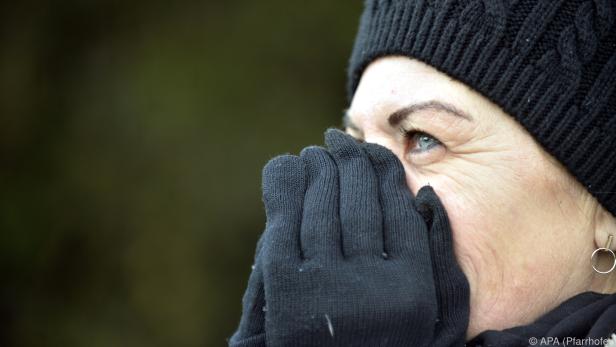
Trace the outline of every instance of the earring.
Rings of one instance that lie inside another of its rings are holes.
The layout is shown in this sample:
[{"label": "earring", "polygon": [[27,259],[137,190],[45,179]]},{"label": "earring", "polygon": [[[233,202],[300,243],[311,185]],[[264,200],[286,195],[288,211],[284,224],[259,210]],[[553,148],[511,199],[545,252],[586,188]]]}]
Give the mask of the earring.
[{"label": "earring", "polygon": [[[606,274],[612,272],[616,267],[616,254],[610,248],[612,242],[613,236],[614,235],[609,235],[605,247],[598,248],[592,253],[591,258],[591,265],[594,270],[598,273],[602,274]],[[605,271],[601,271],[597,269],[595,265],[596,265],[595,256],[599,251],[608,252],[612,255],[613,259],[614,257],[614,262],[612,266],[609,270]]]}]

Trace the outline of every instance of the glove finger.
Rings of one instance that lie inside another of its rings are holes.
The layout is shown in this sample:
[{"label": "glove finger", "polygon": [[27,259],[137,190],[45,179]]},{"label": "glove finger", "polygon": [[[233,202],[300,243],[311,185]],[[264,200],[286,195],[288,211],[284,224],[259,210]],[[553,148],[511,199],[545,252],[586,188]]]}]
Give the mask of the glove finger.
[{"label": "glove finger", "polygon": [[330,259],[342,255],[340,240],[339,197],[338,173],[335,162],[329,153],[324,148],[313,146],[305,148],[300,154],[300,158],[304,161],[307,173],[308,181],[304,202],[303,217],[300,234],[301,243],[304,259]]},{"label": "glove finger", "polygon": [[426,221],[429,228],[430,249],[432,256],[433,271],[439,309],[439,322],[436,327],[435,336],[436,340],[434,346],[443,346],[462,345],[465,340],[466,331],[468,327],[469,303],[470,288],[469,284],[456,259],[453,247],[452,233],[446,211],[432,187],[424,186],[418,192],[416,202],[418,209]]},{"label": "glove finger", "polygon": [[430,257],[426,225],[420,214],[416,212],[411,191],[406,184],[404,168],[396,156],[388,149],[375,143],[366,143],[362,145],[371,160],[379,182],[380,197],[383,213],[383,228],[385,252],[391,256],[411,256],[421,262],[426,267],[430,267]]},{"label": "glove finger", "polygon": [[328,129],[325,134],[325,141],[338,167],[340,186],[340,216],[344,257],[351,257],[355,255],[381,255],[383,251],[382,220],[381,209],[379,201],[377,179],[372,164],[360,145],[354,138],[336,129]]},{"label": "glove finger", "polygon": [[299,241],[299,237],[306,180],[304,164],[299,157],[290,155],[283,155],[270,160],[263,169],[263,198],[266,214],[266,228],[261,252],[266,263],[274,262],[281,263],[298,263],[301,259],[301,253]]}]

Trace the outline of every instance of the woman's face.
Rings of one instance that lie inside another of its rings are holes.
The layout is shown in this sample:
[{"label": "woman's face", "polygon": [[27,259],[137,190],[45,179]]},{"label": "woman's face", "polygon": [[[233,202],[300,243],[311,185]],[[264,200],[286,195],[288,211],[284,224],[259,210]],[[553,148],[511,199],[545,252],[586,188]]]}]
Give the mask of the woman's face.
[{"label": "woman's face", "polygon": [[404,165],[408,185],[414,195],[421,186],[429,184],[434,188],[448,212],[454,235],[457,258],[471,285],[471,314],[468,338],[488,329],[500,329],[529,323],[572,296],[604,284],[605,279],[597,279],[588,261],[595,247],[596,214],[603,211],[592,197],[566,171],[563,167],[544,151],[516,121],[483,96],[426,64],[404,57],[386,57],[373,62],[365,71],[345,119],[347,132],[360,139],[380,144],[392,150]]}]

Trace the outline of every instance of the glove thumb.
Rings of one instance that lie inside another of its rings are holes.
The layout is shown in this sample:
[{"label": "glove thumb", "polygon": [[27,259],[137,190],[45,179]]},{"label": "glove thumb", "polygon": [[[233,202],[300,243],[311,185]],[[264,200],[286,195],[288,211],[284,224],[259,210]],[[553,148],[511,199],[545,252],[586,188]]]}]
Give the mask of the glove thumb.
[{"label": "glove thumb", "polygon": [[247,287],[242,300],[242,315],[240,321],[239,327],[229,340],[229,347],[260,347],[265,346],[265,301],[263,275],[259,259],[263,242],[263,236],[258,240],[255,258],[255,264],[249,278]]},{"label": "glove thumb", "polygon": [[469,284],[456,259],[453,246],[452,234],[446,210],[431,186],[424,186],[417,192],[416,205],[418,210],[424,219],[429,229],[429,239],[434,279],[438,304],[438,320],[435,331],[435,337],[432,347],[464,346],[468,325],[470,289]]}]

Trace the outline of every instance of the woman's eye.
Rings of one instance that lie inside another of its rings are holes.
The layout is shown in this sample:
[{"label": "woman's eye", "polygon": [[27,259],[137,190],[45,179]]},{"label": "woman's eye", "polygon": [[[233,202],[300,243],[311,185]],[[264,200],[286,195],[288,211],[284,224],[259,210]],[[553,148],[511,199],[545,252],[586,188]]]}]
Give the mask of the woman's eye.
[{"label": "woman's eye", "polygon": [[419,153],[428,151],[438,146],[442,145],[440,141],[428,134],[423,132],[415,131],[406,132],[406,136],[409,140],[409,152]]}]

